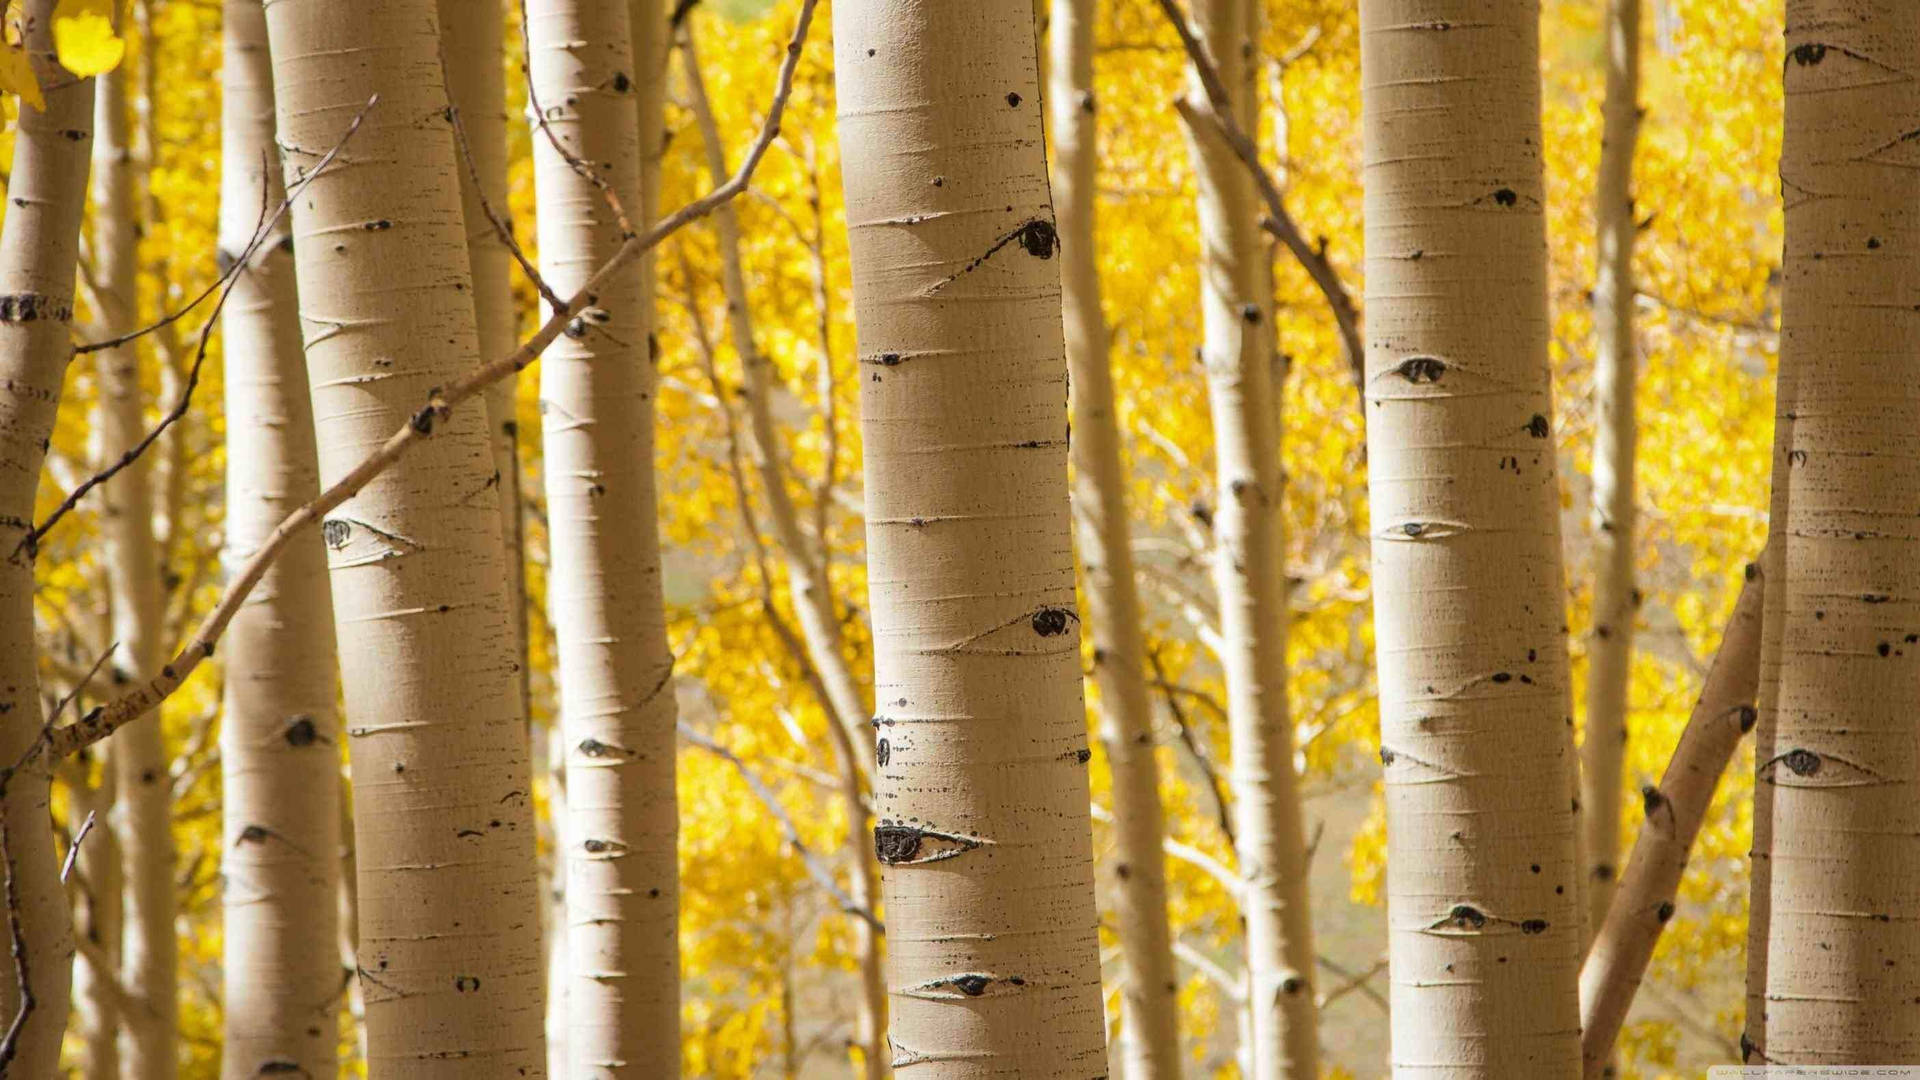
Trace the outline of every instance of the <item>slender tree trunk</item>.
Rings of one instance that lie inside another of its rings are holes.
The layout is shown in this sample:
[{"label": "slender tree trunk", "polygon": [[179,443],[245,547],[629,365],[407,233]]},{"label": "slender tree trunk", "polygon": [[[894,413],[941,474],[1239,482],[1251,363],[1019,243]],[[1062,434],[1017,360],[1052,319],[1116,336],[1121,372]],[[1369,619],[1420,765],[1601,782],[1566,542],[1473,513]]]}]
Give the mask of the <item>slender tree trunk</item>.
[{"label": "slender tree trunk", "polygon": [[280,141],[289,178],[305,176],[365,113],[337,162],[312,180],[293,203],[294,254],[324,484],[337,479],[409,417],[432,436],[325,521],[353,770],[361,976],[372,1077],[541,1076],[543,995],[528,750],[486,420],[427,409],[431,393],[474,364],[478,343],[457,177],[461,168],[449,120],[433,0],[277,0],[268,9]]},{"label": "slender tree trunk", "polygon": [[1759,662],[1764,580],[1758,564],[1751,566],[1700,696],[1658,787],[1642,793],[1646,817],[1614,901],[1597,930],[1580,975],[1584,1075],[1591,1080],[1612,1075],[1613,1046],[1661,934],[1674,912],[1674,901],[1695,840],[1721,778],[1740,741],[1758,718],[1754,704]]},{"label": "slender tree trunk", "polygon": [[1165,832],[1152,725],[1153,704],[1147,681],[1142,607],[1135,579],[1121,445],[1096,256],[1097,106],[1093,88],[1096,0],[1052,0],[1048,101],[1055,151],[1053,191],[1059,233],[1066,351],[1070,374],[1075,514],[1079,553],[1094,641],[1093,678],[1099,701],[1100,738],[1112,775],[1115,848],[1108,887],[1124,963],[1122,1067],[1128,1080],[1176,1080],[1181,1074],[1177,999],[1178,981],[1172,952],[1162,842]]},{"label": "slender tree trunk", "polygon": [[1908,146],[1908,133],[1920,127],[1920,84],[1886,75],[1920,67],[1920,7],[1895,0],[1790,0],[1787,11],[1786,122],[1781,171],[1786,212],[1781,364],[1797,373],[1788,464],[1780,662],[1771,755],[1759,763],[1758,780],[1771,788],[1773,856],[1766,984],[1766,1060],[1779,1064],[1858,1065],[1920,1062],[1920,829],[1920,749],[1911,702],[1920,697],[1920,647],[1908,640],[1920,590],[1920,540],[1889,520],[1920,502],[1920,470],[1913,456],[1920,411],[1909,384],[1920,343],[1920,211],[1920,155]]},{"label": "slender tree trunk", "polygon": [[[779,380],[756,338],[740,246],[740,227],[731,203],[717,209],[712,217],[720,251],[729,330],[744,371],[744,397],[754,462],[787,575],[790,596],[809,662],[826,694],[837,759],[841,768],[841,792],[848,817],[849,893],[857,905],[871,908],[877,885],[876,865],[870,855],[870,821],[863,798],[864,758],[854,752],[856,736],[864,742],[870,710],[848,657],[826,565],[826,546],[806,536],[788,484],[788,465],[771,404]],[[888,1055],[885,1050],[886,997],[879,934],[866,918],[851,918],[861,989],[853,1038],[860,1051],[862,1074],[872,1080],[885,1076]],[[704,143],[710,177],[717,186],[731,174],[689,29],[683,31],[689,103]]]},{"label": "slender tree trunk", "polygon": [[[323,538],[312,529],[291,541],[228,629],[221,753],[224,828],[225,972],[223,1076],[240,1080],[291,1069],[315,1077],[334,1076],[338,1069],[340,785],[332,608]],[[319,470],[291,257],[281,233],[240,270],[223,313],[227,436],[227,553],[231,566],[243,563],[285,515],[317,494]],[[276,207],[285,195],[274,148],[274,98],[265,17],[260,0],[225,0],[220,248],[230,260],[245,250],[257,227],[262,206]]]},{"label": "slender tree trunk", "polygon": [[[1250,173],[1217,131],[1191,130],[1202,240],[1201,286],[1204,339],[1202,353],[1216,444],[1215,585],[1219,597],[1232,748],[1231,778],[1237,853],[1246,888],[1244,904],[1253,1071],[1258,1080],[1318,1077],[1319,1061],[1313,942],[1307,886],[1304,831],[1294,766],[1286,676],[1287,605],[1278,404],[1273,376],[1272,295],[1269,257],[1258,226],[1259,206]],[[1255,57],[1248,0],[1197,0],[1192,9],[1195,27],[1233,95],[1241,130],[1256,130]]]},{"label": "slender tree trunk", "polygon": [[[122,1071],[127,1080],[168,1080],[176,1074],[177,949],[174,931],[176,853],[172,831],[169,761],[160,722],[132,725],[116,736],[109,757],[116,771],[115,827],[124,859],[124,934],[120,981],[135,1007],[125,1017],[121,1040]],[[164,608],[159,547],[155,538],[152,460],[144,456],[100,490],[115,652],[111,667],[115,684],[126,684],[158,669],[163,661]],[[94,267],[102,328],[110,337],[132,333],[138,325],[138,187],[130,144],[128,70],[123,66],[98,77],[93,151]],[[100,447],[106,460],[116,460],[146,434],[139,348],[130,344],[98,353]]]},{"label": "slender tree trunk", "polygon": [[1066,369],[1059,320],[1057,241],[1047,184],[1032,6],[1025,0],[900,5],[881,0],[842,0],[834,6],[837,90],[861,361],[870,586],[878,700],[875,849],[885,869],[893,1064],[917,1077],[951,1078],[1011,1075],[1090,1078],[1107,1075],[1089,831],[1086,729],[1081,686],[1067,483]]},{"label": "slender tree trunk", "polygon": [[88,1080],[118,1080],[120,1071],[118,1037],[122,1022],[118,989],[118,960],[123,929],[123,897],[122,854],[109,820],[113,800],[115,779],[111,761],[104,761],[99,783],[83,793],[70,787],[72,828],[79,828],[90,812],[96,820],[83,842],[75,865],[83,887],[82,899],[76,906],[74,933],[89,949],[76,957],[73,974],[73,1000],[83,1046],[81,1075]]},{"label": "slender tree trunk", "polygon": [[[450,101],[458,111],[465,143],[459,173],[481,359],[508,355],[518,344],[517,307],[512,290],[513,257],[488,213],[510,222],[504,44],[505,21],[495,2],[476,4],[469,0],[439,0],[442,30],[442,54]],[[527,658],[528,625],[516,397],[518,379],[508,378],[491,385],[485,397],[507,568],[509,599],[514,613],[516,650],[523,714],[531,716],[530,669]]]},{"label": "slender tree trunk", "polygon": [[1577,980],[1581,941],[1568,667],[1549,376],[1536,0],[1489,0],[1463,25],[1457,5],[1436,0],[1361,0],[1369,304],[1367,386],[1376,629],[1386,789],[1393,1057],[1396,1073],[1451,1080],[1576,1077],[1580,1068]]},{"label": "slender tree trunk", "polygon": [[1594,624],[1588,644],[1587,716],[1580,771],[1587,857],[1591,860],[1587,890],[1589,932],[1596,932],[1605,919],[1617,872],[1633,629],[1637,605],[1634,566],[1637,347],[1634,334],[1632,256],[1637,229],[1632,194],[1632,171],[1639,124],[1640,0],[1609,0],[1607,8],[1608,60],[1603,114],[1604,130],[1596,197],[1598,261],[1594,292],[1596,437],[1592,460],[1595,581],[1593,600]]},{"label": "slender tree trunk", "polygon": [[60,879],[50,815],[50,761],[37,747],[43,720],[36,661],[33,556],[23,545],[33,525],[35,494],[71,354],[70,339],[79,227],[84,212],[93,121],[94,84],[61,71],[54,60],[50,25],[54,0],[28,0],[22,13],[23,41],[44,91],[45,109],[20,103],[0,248],[0,547],[0,708],[0,762],[13,769],[0,786],[0,877],[4,883],[10,975],[0,978],[0,1072],[33,1078],[55,1075],[68,1014],[74,944],[68,902]]},{"label": "slender tree trunk", "polygon": [[[548,589],[560,668],[562,718],[568,747],[567,895],[569,1050],[574,1075],[656,1077],[678,1075],[679,1023],[673,661],[665,632],[653,468],[653,401],[658,376],[648,352],[650,314],[637,273],[603,288],[595,310],[542,356],[541,391],[551,567]],[[605,195],[611,193],[625,214],[640,206],[640,161],[628,9],[624,0],[533,0],[529,7],[530,79],[539,118],[534,136],[542,273],[561,295],[569,295],[623,243],[622,226]]]}]

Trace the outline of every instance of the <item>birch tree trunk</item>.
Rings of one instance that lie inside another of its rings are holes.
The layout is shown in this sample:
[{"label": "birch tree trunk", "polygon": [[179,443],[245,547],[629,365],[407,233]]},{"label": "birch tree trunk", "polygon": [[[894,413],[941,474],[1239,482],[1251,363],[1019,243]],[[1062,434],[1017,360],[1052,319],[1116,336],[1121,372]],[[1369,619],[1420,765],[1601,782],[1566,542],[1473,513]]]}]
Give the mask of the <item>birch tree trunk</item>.
[{"label": "birch tree trunk", "polygon": [[894,1068],[936,1080],[1013,1075],[1087,1079],[1107,1075],[1090,849],[1085,714],[1081,690],[1067,483],[1066,369],[1060,326],[1056,235],[1047,184],[1032,6],[1025,0],[903,5],[882,0],[842,0],[834,6],[835,67],[860,354],[871,602],[876,661],[876,852],[884,867]]},{"label": "birch tree trunk", "polygon": [[1048,103],[1055,150],[1053,193],[1059,233],[1066,353],[1070,373],[1075,524],[1094,643],[1093,678],[1099,702],[1100,739],[1111,770],[1115,847],[1107,890],[1117,928],[1123,964],[1123,1027],[1119,1057],[1128,1080],[1176,1080],[1181,1074],[1176,972],[1171,946],[1162,842],[1165,834],[1146,663],[1142,608],[1135,579],[1123,460],[1096,256],[1097,162],[1097,105],[1094,90],[1096,0],[1051,0]]},{"label": "birch tree trunk", "polygon": [[454,142],[442,74],[433,0],[277,0],[268,9],[280,141],[290,180],[313,170],[364,109],[364,118],[334,165],[313,180],[293,203],[294,252],[323,483],[335,481],[408,418],[433,436],[333,513],[325,523],[354,781],[360,979],[364,990],[371,1077],[543,1076],[543,1003],[528,752],[488,433],[484,419],[427,409],[431,392],[474,364],[478,346]]},{"label": "birch tree trunk", "polygon": [[1572,786],[1571,714],[1548,362],[1536,0],[1490,0],[1462,24],[1459,5],[1435,0],[1361,0],[1369,350],[1367,388],[1376,629],[1386,790],[1392,1053],[1396,1075],[1482,1080],[1576,1078],[1580,1069],[1577,975],[1582,943]]},{"label": "birch tree trunk", "polygon": [[[114,738],[108,757],[117,774],[112,817],[124,864],[124,920],[120,981],[133,1007],[125,1013],[121,1037],[122,1074],[128,1080],[168,1080],[176,1074],[177,948],[174,931],[176,854],[172,830],[169,761],[160,721],[128,726]],[[163,661],[164,608],[159,547],[155,538],[152,460],[144,455],[99,491],[115,650],[112,666],[114,683],[122,686],[157,670]],[[131,149],[126,66],[122,66],[96,79],[93,197],[94,206],[93,265],[102,328],[108,336],[122,336],[138,329],[138,186]],[[114,462],[145,435],[147,427],[138,345],[131,343],[98,353],[100,448],[105,460]]]},{"label": "birch tree trunk", "polygon": [[[782,383],[756,337],[742,255],[738,217],[730,203],[720,206],[712,216],[721,259],[729,332],[743,367],[745,403],[755,466],[787,573],[789,591],[808,661],[824,689],[840,772],[840,793],[848,817],[849,897],[857,907],[871,910],[878,891],[877,866],[870,855],[870,820],[863,797],[864,763],[853,749],[865,740],[870,709],[848,657],[830,580],[825,537],[808,538],[788,484],[789,469],[773,411],[774,388]],[[879,932],[866,918],[850,918],[861,992],[856,1011],[854,1041],[860,1050],[861,1075],[878,1080],[886,1073],[885,1028],[886,998]],[[731,174],[689,27],[683,38],[689,104],[704,144],[710,179],[717,187]]]},{"label": "birch tree trunk", "polygon": [[[651,326],[640,275],[632,273],[602,289],[596,307],[543,354],[541,384],[550,557],[549,602],[557,640],[562,717],[568,749],[566,874],[571,1072],[578,1076],[661,1077],[679,1075],[674,665],[665,631],[653,467],[653,407],[657,375],[648,347]],[[534,145],[543,275],[561,295],[569,295],[621,245],[624,227],[595,180],[627,211],[640,206],[640,161],[628,8],[624,0],[532,0],[528,19],[531,87],[538,114]]]},{"label": "birch tree trunk", "polygon": [[1587,714],[1580,773],[1588,871],[1588,933],[1596,933],[1606,918],[1617,875],[1633,631],[1637,607],[1634,562],[1636,524],[1635,491],[1637,347],[1634,333],[1632,255],[1637,232],[1632,191],[1632,171],[1639,124],[1640,0],[1607,0],[1607,85],[1603,105],[1603,138],[1596,197],[1598,259],[1593,301],[1596,342],[1594,381],[1597,419],[1592,465],[1595,581],[1593,598],[1594,624],[1588,644]]},{"label": "birch tree trunk", "polygon": [[[442,54],[450,99],[460,117],[465,149],[459,173],[481,359],[508,355],[518,343],[517,308],[512,290],[513,257],[487,212],[510,221],[504,43],[505,21],[494,0],[439,0],[442,30]],[[523,713],[531,715],[527,637],[525,562],[515,396],[518,379],[496,381],[486,392],[486,408],[500,510],[510,603],[514,614],[516,651]]]},{"label": "birch tree trunk", "polygon": [[0,248],[0,542],[7,554],[0,561],[0,763],[24,763],[0,785],[0,871],[10,918],[5,932],[15,977],[0,978],[0,1014],[15,1031],[0,1054],[0,1070],[29,1078],[55,1075],[67,1020],[74,944],[67,897],[60,882],[50,814],[50,764],[43,750],[31,758],[44,722],[35,647],[33,552],[22,546],[33,526],[35,494],[71,354],[71,328],[79,228],[84,213],[93,121],[94,83],[68,75],[54,60],[51,33],[52,0],[28,0],[23,9],[21,40],[44,92],[45,108],[20,104]]},{"label": "birch tree trunk", "polygon": [[[230,626],[226,638],[225,701],[221,734],[224,834],[224,1077],[243,1080],[282,1070],[320,1078],[337,1074],[341,958],[337,904],[341,814],[332,605],[322,536],[311,529],[292,539]],[[319,469],[288,237],[274,236],[238,275],[223,313],[227,455],[226,553],[229,565],[241,565],[286,515],[318,493]],[[274,100],[265,16],[260,0],[225,0],[220,248],[230,260],[244,251],[258,226],[261,207],[277,207],[285,194],[274,147]]]},{"label": "birch tree trunk", "polygon": [[1903,76],[1920,68],[1920,7],[1894,0],[1790,0],[1787,11],[1786,123],[1781,172],[1786,211],[1781,364],[1796,373],[1788,467],[1780,662],[1771,755],[1759,763],[1758,780],[1772,789],[1772,868],[1765,1007],[1765,1060],[1777,1064],[1858,1065],[1920,1062],[1920,856],[1920,750],[1911,702],[1920,696],[1920,652],[1909,626],[1920,603],[1920,539],[1891,520],[1920,511],[1920,467],[1914,461],[1920,406],[1909,388],[1920,343],[1920,219],[1920,156],[1906,134],[1920,127],[1920,85]]},{"label": "birch tree trunk", "polygon": [[[1270,259],[1259,228],[1259,205],[1249,172],[1217,130],[1190,129],[1201,231],[1202,354],[1216,446],[1215,585],[1219,600],[1232,750],[1231,777],[1237,856],[1246,887],[1242,909],[1246,925],[1251,1061],[1257,1080],[1317,1077],[1319,1065],[1314,953],[1307,885],[1304,830],[1293,762],[1292,723],[1287,699],[1286,660],[1287,605],[1278,404],[1274,379]],[[1234,101],[1241,130],[1257,130],[1253,75],[1256,45],[1247,0],[1195,0],[1192,20]],[[1205,96],[1196,78],[1191,93]]]}]

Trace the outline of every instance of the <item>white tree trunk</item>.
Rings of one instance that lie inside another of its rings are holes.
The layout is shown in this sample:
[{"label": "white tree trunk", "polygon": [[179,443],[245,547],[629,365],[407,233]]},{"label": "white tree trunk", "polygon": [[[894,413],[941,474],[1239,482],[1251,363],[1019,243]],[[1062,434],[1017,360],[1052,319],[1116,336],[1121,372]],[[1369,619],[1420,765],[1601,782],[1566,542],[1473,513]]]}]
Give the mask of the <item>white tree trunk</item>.
[{"label": "white tree trunk", "polygon": [[304,176],[366,111],[336,165],[312,180],[293,203],[294,255],[324,484],[337,479],[410,417],[432,437],[334,512],[326,522],[353,776],[360,923],[358,954],[372,1077],[543,1076],[543,987],[527,741],[490,443],[484,416],[425,412],[430,393],[475,364],[478,344],[458,177],[461,170],[447,109],[433,0],[277,0],[267,9],[281,145],[289,178]]},{"label": "white tree trunk", "polygon": [[1858,1065],[1920,1062],[1920,754],[1912,702],[1920,696],[1920,646],[1909,640],[1920,589],[1920,538],[1892,518],[1920,500],[1920,407],[1909,387],[1920,342],[1920,267],[1911,254],[1920,240],[1920,159],[1908,137],[1920,124],[1920,84],[1886,75],[1920,67],[1920,7],[1897,0],[1790,0],[1787,7],[1786,117],[1781,170],[1786,216],[1781,362],[1793,385],[1788,463],[1775,482],[1787,484],[1778,677],[1769,752],[1758,764],[1758,782],[1771,789],[1771,866],[1765,1001],[1765,1061],[1779,1064]]},{"label": "white tree trunk", "polygon": [[[569,954],[569,1055],[574,1076],[676,1076],[680,1060],[673,665],[665,630],[653,465],[653,408],[657,375],[649,354],[650,314],[640,275],[631,273],[601,289],[595,311],[583,317],[542,356],[541,384],[550,552],[549,605],[557,640],[562,720],[567,741],[566,911]],[[631,214],[640,206],[640,161],[628,8],[624,0],[533,0],[529,7],[530,77],[539,118],[532,138],[539,194],[541,270],[554,290],[568,296],[622,244],[622,228],[599,183]]]},{"label": "white tree trunk", "polygon": [[[225,639],[225,702],[221,733],[224,836],[224,1078],[246,1080],[290,1067],[315,1078],[338,1072],[340,960],[338,894],[341,829],[336,668],[326,550],[318,530],[308,530],[291,541],[230,626]],[[227,564],[243,564],[285,515],[317,494],[319,469],[288,236],[281,230],[241,269],[223,312],[227,455]],[[230,260],[242,255],[258,226],[261,206],[277,207],[285,193],[274,150],[274,100],[265,16],[260,0],[225,0],[220,249]]]},{"label": "white tree trunk", "polygon": [[835,67],[860,353],[870,581],[877,696],[876,851],[884,866],[893,1067],[933,1079],[1009,1075],[1093,1078],[1107,1075],[1090,849],[1085,715],[1081,689],[1067,482],[1066,368],[1060,327],[1057,240],[1047,184],[1032,9],[1027,0],[902,5],[880,0],[842,0],[834,6]]},{"label": "white tree trunk", "polygon": [[1365,127],[1368,317],[1367,397],[1376,629],[1388,822],[1388,895],[1393,1057],[1396,1074],[1463,1080],[1564,1079],[1580,1075],[1577,975],[1582,939],[1573,801],[1571,710],[1549,377],[1537,7],[1535,0],[1488,0],[1463,24],[1458,5],[1437,0],[1361,0],[1361,35]]}]

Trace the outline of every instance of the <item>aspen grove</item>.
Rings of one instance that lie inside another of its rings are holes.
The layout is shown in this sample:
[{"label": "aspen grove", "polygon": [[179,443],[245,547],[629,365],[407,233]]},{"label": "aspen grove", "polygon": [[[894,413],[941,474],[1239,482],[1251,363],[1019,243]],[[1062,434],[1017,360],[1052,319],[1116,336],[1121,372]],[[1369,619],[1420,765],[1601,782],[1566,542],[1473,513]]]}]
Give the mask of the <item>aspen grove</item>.
[{"label": "aspen grove", "polygon": [[833,1078],[860,1080],[1650,1080],[1920,1065],[1920,5],[1877,0],[0,0],[0,1078],[7,1080]]}]

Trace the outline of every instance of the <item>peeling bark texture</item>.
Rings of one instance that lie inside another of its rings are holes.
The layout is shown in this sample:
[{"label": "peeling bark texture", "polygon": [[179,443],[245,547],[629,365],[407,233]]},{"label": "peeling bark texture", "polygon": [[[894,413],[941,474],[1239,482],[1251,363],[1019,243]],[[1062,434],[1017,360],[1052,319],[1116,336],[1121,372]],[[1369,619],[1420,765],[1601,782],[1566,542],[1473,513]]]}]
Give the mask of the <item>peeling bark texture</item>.
[{"label": "peeling bark texture", "polygon": [[1758,564],[1751,567],[1700,695],[1658,786],[1642,791],[1645,817],[1613,904],[1598,927],[1584,963],[1580,980],[1583,1069],[1587,1080],[1610,1077],[1616,1039],[1661,934],[1673,914],[1675,898],[1695,840],[1721,778],[1740,743],[1758,718],[1754,704],[1759,665],[1764,583]]},{"label": "peeling bark texture", "polygon": [[1096,257],[1097,107],[1094,91],[1096,0],[1051,0],[1048,104],[1055,151],[1053,191],[1059,233],[1066,350],[1070,373],[1075,525],[1094,644],[1092,677],[1097,691],[1100,738],[1111,773],[1115,846],[1106,891],[1117,928],[1123,966],[1122,1028],[1118,1053],[1123,1074],[1132,1080],[1176,1080],[1181,1074],[1176,971],[1168,919],[1165,862],[1161,847],[1165,832],[1152,725],[1153,704],[1147,681],[1142,607],[1136,583],[1125,494],[1127,487]]},{"label": "peeling bark texture", "polygon": [[1549,376],[1536,0],[1490,0],[1467,8],[1447,0],[1361,0],[1369,350],[1366,380],[1375,608],[1387,815],[1392,1057],[1396,1074],[1459,1080],[1564,1079],[1580,1074],[1577,974],[1582,943],[1567,648]]},{"label": "peeling bark texture", "polygon": [[23,10],[23,42],[45,93],[46,109],[21,105],[0,245],[0,544],[7,554],[0,558],[0,767],[11,768],[0,799],[0,874],[6,886],[9,969],[0,982],[0,1024],[20,1024],[10,1060],[0,1059],[0,1073],[34,1078],[56,1074],[67,1017],[74,945],[67,897],[60,881],[50,813],[50,764],[44,752],[31,759],[43,722],[35,648],[32,553],[20,547],[32,528],[35,493],[71,353],[70,335],[80,222],[84,213],[93,123],[94,82],[69,76],[54,62],[50,23],[55,0],[28,0]]},{"label": "peeling bark texture", "polygon": [[324,485],[339,479],[408,420],[431,437],[333,512],[325,522],[353,774],[359,914],[358,967],[365,1003],[371,1077],[544,1076],[542,971],[527,737],[485,417],[422,411],[431,393],[472,367],[478,344],[458,180],[462,168],[449,119],[433,0],[277,0],[267,9],[280,142],[289,181],[312,168],[364,109],[354,140],[293,204],[294,256]]},{"label": "peeling bark texture", "polygon": [[[518,344],[518,309],[512,291],[513,256],[486,211],[508,221],[509,195],[504,43],[505,21],[495,0],[477,4],[470,0],[439,0],[442,30],[441,48],[450,101],[459,113],[466,149],[459,171],[480,356],[483,360],[510,354]],[[514,616],[516,649],[523,714],[531,716],[530,667],[527,658],[528,624],[516,398],[517,377],[494,382],[484,397],[495,470],[495,491],[500,509],[510,602]]]},{"label": "peeling bark texture", "polygon": [[1634,330],[1632,256],[1637,231],[1632,191],[1632,174],[1639,123],[1641,0],[1607,0],[1607,72],[1603,112],[1603,139],[1596,193],[1597,269],[1592,302],[1596,341],[1594,363],[1596,430],[1592,461],[1592,511],[1594,546],[1593,627],[1587,645],[1589,671],[1580,774],[1588,872],[1588,933],[1596,932],[1606,917],[1617,877],[1633,632],[1637,608],[1634,562],[1636,525],[1635,493],[1637,346]]},{"label": "peeling bark texture", "polygon": [[1910,390],[1912,359],[1920,350],[1920,218],[1920,151],[1908,138],[1920,123],[1920,6],[1893,0],[1790,0],[1787,8],[1786,115],[1781,172],[1786,215],[1781,364],[1796,373],[1787,467],[1775,480],[1788,486],[1777,698],[1770,753],[1758,763],[1757,782],[1770,788],[1773,863],[1767,943],[1765,1057],[1771,1064],[1852,1065],[1920,1063],[1920,749],[1912,706],[1920,690],[1920,536],[1904,524],[1920,506],[1920,471],[1911,462],[1920,405]]},{"label": "peeling bark texture", "polygon": [[1015,1075],[1087,1080],[1108,1074],[1096,931],[1082,697],[1067,482],[1067,373],[1061,333],[1057,245],[1046,172],[1036,38],[1029,0],[977,0],[964,4],[887,0],[840,0],[834,6],[835,66],[859,349],[878,734],[888,749],[875,781],[875,851],[884,867],[893,1068],[935,1080]]},{"label": "peeling bark texture", "polygon": [[[1203,361],[1216,446],[1215,585],[1219,599],[1232,751],[1230,778],[1239,871],[1246,884],[1242,910],[1246,926],[1250,1056],[1256,1080],[1316,1077],[1320,1071],[1313,940],[1307,886],[1304,829],[1293,760],[1292,725],[1286,694],[1286,575],[1278,401],[1274,384],[1271,264],[1259,226],[1260,205],[1251,174],[1217,131],[1190,127],[1202,243]],[[1192,22],[1231,94],[1241,130],[1257,130],[1257,19],[1248,0],[1196,0]],[[1190,94],[1206,94],[1195,75]]]},{"label": "peeling bark texture", "polygon": [[[123,858],[124,913],[120,981],[133,1006],[124,1012],[120,1055],[124,1080],[170,1080],[175,1074],[178,1005],[175,878],[177,858],[171,818],[170,759],[158,720],[125,728],[115,736],[107,757],[116,773],[116,795],[111,817]],[[154,534],[153,458],[143,455],[99,491],[115,654],[110,663],[114,686],[123,687],[158,670],[164,661],[164,600],[159,547]],[[131,148],[127,69],[124,65],[96,79],[92,196],[94,201],[93,270],[103,332],[115,337],[134,332],[139,326],[138,277],[139,190]],[[147,429],[138,346],[130,343],[97,354],[99,447],[105,461],[116,461],[144,436]]]},{"label": "peeling bark texture", "polygon": [[[867,741],[867,718],[872,714],[847,654],[839,614],[835,609],[824,544],[807,537],[788,484],[790,474],[773,409],[773,394],[782,382],[770,358],[758,347],[741,250],[740,225],[732,204],[717,208],[712,218],[719,247],[730,334],[744,372],[743,396],[755,466],[787,575],[789,593],[808,660],[824,693],[840,772],[841,793],[848,817],[849,895],[855,905],[871,910],[879,883],[870,843],[871,820],[863,798],[866,757],[853,749]],[[879,932],[866,918],[851,917],[861,987],[853,1040],[860,1052],[862,1076],[880,1080],[886,1073],[885,1030],[886,999]],[[710,180],[717,187],[731,175],[689,26],[683,34],[689,104],[704,144]]]},{"label": "peeling bark texture", "polygon": [[[318,529],[294,537],[229,627],[226,637],[225,698],[221,731],[225,972],[223,1076],[243,1080],[281,1071],[322,1078],[338,1073],[338,1011],[341,970],[337,898],[341,833],[336,665],[326,550]],[[319,469],[295,289],[293,258],[275,236],[239,274],[223,312],[227,449],[226,543],[229,566],[243,563],[284,516],[319,493]],[[262,0],[225,0],[220,249],[234,254],[245,249],[257,230],[261,206],[276,207],[285,195],[274,146],[274,97]]]},{"label": "peeling bark texture", "polygon": [[[677,1076],[680,1061],[673,662],[665,630],[653,463],[656,369],[649,350],[650,316],[640,274],[627,274],[602,289],[593,308],[543,353],[540,382],[551,559],[549,604],[557,638],[562,721],[567,743],[566,911],[570,1072],[576,1076]],[[540,116],[533,136],[542,274],[561,295],[571,295],[626,239],[597,179],[617,199],[623,213],[640,205],[640,162],[628,7],[625,0],[531,0],[528,13],[530,80]]]}]

